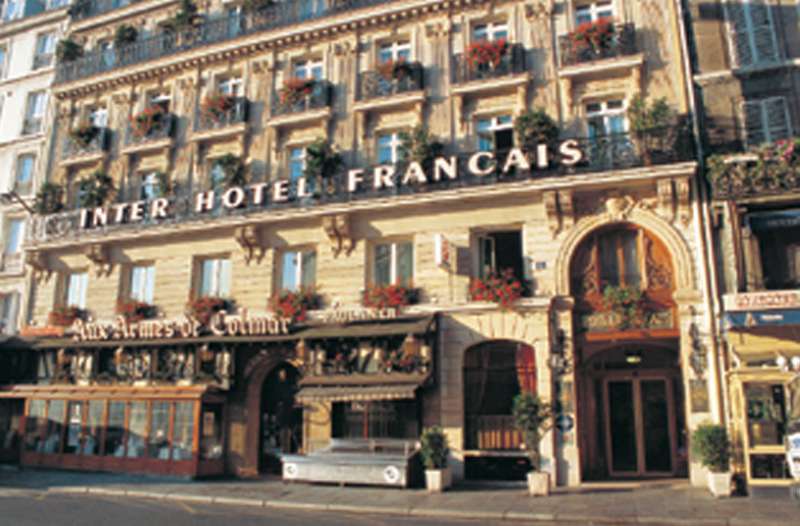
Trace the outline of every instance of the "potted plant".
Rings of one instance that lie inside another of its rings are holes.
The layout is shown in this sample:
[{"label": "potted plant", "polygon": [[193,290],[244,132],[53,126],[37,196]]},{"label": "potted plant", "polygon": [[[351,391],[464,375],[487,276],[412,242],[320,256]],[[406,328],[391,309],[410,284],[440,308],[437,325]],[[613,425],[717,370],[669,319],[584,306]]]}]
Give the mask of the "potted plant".
[{"label": "potted plant", "polygon": [[234,96],[221,93],[212,93],[205,96],[201,104],[201,115],[204,120],[218,123],[229,114],[229,113],[235,106],[236,101]]},{"label": "potted plant", "polygon": [[161,130],[166,125],[167,119],[167,114],[164,108],[161,104],[151,104],[139,113],[132,116],[130,120],[131,125],[131,129],[134,135],[139,138],[143,138],[154,132]]},{"label": "potted plant", "polygon": [[243,186],[246,182],[245,166],[240,157],[230,153],[228,153],[212,161],[214,166],[220,169],[224,175],[224,186]]},{"label": "potted plant", "polygon": [[485,278],[474,278],[471,283],[469,291],[471,300],[476,301],[487,301],[497,303],[504,309],[510,309],[513,305],[522,295],[524,289],[521,281],[516,278],[512,269],[506,269],[499,273],[491,273]]},{"label": "potted plant", "polygon": [[614,286],[608,285],[603,290],[603,305],[608,310],[620,316],[619,329],[622,330],[645,327],[647,323],[648,314],[645,308],[646,299],[643,291],[635,287],[629,286]]},{"label": "potted plant", "polygon": [[308,311],[320,308],[320,297],[312,287],[303,287],[296,291],[284,290],[276,294],[270,299],[269,306],[279,317],[290,319],[293,322],[302,322],[306,321]]},{"label": "potted plant", "polygon": [[581,24],[573,31],[569,34],[569,38],[575,50],[581,52],[587,49],[596,55],[601,55],[613,45],[615,34],[615,28],[612,19],[606,17],[593,21],[585,22]]},{"label": "potted plant", "polygon": [[419,163],[424,170],[428,170],[433,163],[434,159],[442,153],[444,146],[440,141],[436,140],[432,134],[423,126],[417,126],[409,132],[400,132],[401,146],[400,151],[403,159]]},{"label": "potted plant", "polygon": [[450,487],[452,483],[452,477],[451,470],[447,466],[449,451],[448,441],[446,436],[440,427],[431,427],[423,430],[420,439],[420,453],[425,468],[426,486],[429,492],[434,492],[439,493]]},{"label": "potted plant", "polygon": [[177,32],[193,28],[202,22],[202,16],[198,13],[198,9],[195,3],[191,0],[181,0],[179,9],[174,16],[161,24],[165,31],[172,32]]},{"label": "potted plant", "polygon": [[157,310],[155,306],[133,299],[126,300],[118,300],[116,307],[116,313],[119,315],[124,317],[127,322],[132,323],[155,317]]},{"label": "potted plant", "polygon": [[37,193],[34,207],[37,214],[45,215],[57,213],[63,209],[63,203],[64,191],[61,186],[51,182],[44,182]]},{"label": "potted plant", "polygon": [[117,50],[135,42],[138,37],[138,32],[136,28],[128,24],[123,24],[118,26],[115,32],[114,41],[114,46]]},{"label": "potted plant", "polygon": [[418,290],[413,288],[397,284],[391,284],[389,285],[371,285],[364,291],[363,298],[363,304],[365,307],[377,309],[398,308],[416,303],[418,299]]},{"label": "potted plant", "polygon": [[412,74],[412,68],[410,64],[400,57],[397,61],[390,59],[378,65],[377,70],[383,79],[387,81],[397,80],[401,80],[408,77]]},{"label": "potted plant", "polygon": [[78,186],[78,198],[79,206],[86,208],[90,208],[103,206],[107,202],[114,190],[112,178],[102,170],[97,170],[79,181]]},{"label": "potted plant", "polygon": [[509,49],[509,43],[504,39],[500,39],[492,41],[483,39],[472,43],[468,46],[466,55],[469,67],[473,70],[493,70],[498,68],[502,62]]},{"label": "potted plant", "polygon": [[328,190],[332,190],[332,181],[344,163],[340,154],[334,150],[326,139],[319,138],[306,147],[306,162],[303,174],[306,179],[310,182],[316,182],[321,190],[326,185]]},{"label": "potted plant", "polygon": [[543,435],[552,428],[552,407],[536,395],[528,392],[519,393],[514,399],[512,406],[512,417],[516,428],[522,436],[531,462],[532,471],[528,473],[528,487],[530,496],[548,496],[550,491],[550,473],[540,471],[541,465],[540,443]]},{"label": "potted plant", "polygon": [[69,306],[61,305],[54,308],[48,315],[48,324],[52,326],[67,327],[73,324],[76,320],[85,318],[85,314],[84,310],[74,306]]},{"label": "potted plant", "polygon": [[69,38],[58,41],[56,48],[56,56],[58,63],[66,63],[74,61],[81,57],[83,54],[83,47],[79,44]]},{"label": "potted plant", "polygon": [[312,94],[316,83],[315,79],[296,78],[294,77],[285,80],[282,87],[279,91],[279,100],[282,105],[294,106]]},{"label": "potted plant", "polygon": [[543,108],[538,108],[528,111],[515,119],[514,128],[518,142],[529,155],[535,155],[539,144],[545,144],[553,150],[559,138],[560,132],[559,128],[555,121],[551,118]]},{"label": "potted plant", "polygon": [[187,315],[195,318],[203,325],[208,325],[212,317],[218,312],[224,310],[229,310],[234,303],[230,300],[223,298],[208,296],[202,296],[190,300],[187,304]]},{"label": "potted plant", "polygon": [[725,426],[703,422],[692,434],[692,453],[700,457],[701,464],[709,469],[708,480],[709,491],[716,497],[730,497],[732,476],[730,469],[731,444]]},{"label": "potted plant", "polygon": [[90,122],[84,122],[69,131],[69,137],[72,142],[80,147],[85,148],[100,134],[100,128],[99,128]]},{"label": "potted plant", "polygon": [[649,104],[642,96],[637,95],[630,102],[627,111],[627,116],[632,137],[645,165],[651,165],[653,154],[670,150],[673,146],[669,140],[673,134],[671,127],[674,119],[674,113],[666,98],[660,98],[653,101]]},{"label": "potted plant", "polygon": [[86,16],[90,14],[92,5],[92,0],[74,0],[68,8],[67,13],[71,18],[76,18]]}]

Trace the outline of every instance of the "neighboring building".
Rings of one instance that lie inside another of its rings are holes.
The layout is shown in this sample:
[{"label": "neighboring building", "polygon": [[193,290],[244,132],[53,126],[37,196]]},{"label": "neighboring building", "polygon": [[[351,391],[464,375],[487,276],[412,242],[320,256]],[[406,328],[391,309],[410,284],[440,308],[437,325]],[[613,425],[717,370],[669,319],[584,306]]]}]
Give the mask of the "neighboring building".
[{"label": "neighboring building", "polygon": [[[8,343],[8,338],[17,334],[25,321],[28,293],[23,248],[30,211],[38,185],[45,179],[49,126],[48,104],[50,87],[54,79],[56,43],[63,33],[67,20],[67,1],[46,1],[21,0],[3,3],[0,22],[0,240],[2,245],[0,255],[0,341]],[[23,405],[0,403],[0,429],[11,427],[18,429]],[[16,457],[11,434],[0,431],[0,459]],[[0,367],[10,367],[18,363],[0,359]],[[3,380],[9,378],[4,374],[0,374]]]},{"label": "neighboring building", "polygon": [[[689,108],[678,15],[672,2],[439,2],[277,3],[252,13],[235,3],[210,2],[205,14],[171,2],[143,0],[129,5],[87,2],[75,6],[71,38],[84,48],[83,56],[58,68],[56,92],[58,116],[51,180],[66,189],[68,211],[38,217],[27,237],[34,282],[29,333],[39,335],[37,379],[8,386],[2,396],[25,400],[27,419],[22,464],[193,475],[227,472],[247,477],[275,467],[279,452],[310,452],[325,447],[332,437],[416,439],[424,426],[441,425],[449,436],[457,478],[519,478],[529,469],[510,416],[512,398],[532,390],[558,407],[557,428],[542,441],[544,467],[561,486],[619,477],[688,476],[702,483],[704,470],[688,454],[687,435],[700,421],[721,419],[719,372],[711,340],[693,146],[684,118]],[[676,117],[645,133],[629,110],[638,94],[652,102],[663,96]],[[559,124],[560,136],[521,137],[513,131],[529,108],[541,107]],[[443,146],[441,158],[428,142],[408,153],[403,136],[422,123]],[[298,313],[309,286],[322,299],[319,309],[310,296]],[[140,318],[156,314],[155,320],[126,324],[116,317]],[[342,165],[316,139],[341,152]],[[510,296],[506,306],[488,300]]]},{"label": "neighboring building", "polygon": [[[800,52],[798,2],[771,2],[751,0],[705,1],[688,0],[696,72],[694,76],[707,158],[706,171],[711,190],[710,212],[717,287],[723,302],[728,372],[727,415],[735,446],[734,469],[745,476],[750,492],[788,485],[791,479],[786,463],[784,437],[789,416],[790,381],[800,372],[800,340],[797,329],[800,312],[800,298],[796,290],[800,281],[800,244],[800,181],[797,177],[798,155],[794,142],[800,125],[800,71],[796,68]],[[800,400],[795,401],[795,412],[800,410]]]}]

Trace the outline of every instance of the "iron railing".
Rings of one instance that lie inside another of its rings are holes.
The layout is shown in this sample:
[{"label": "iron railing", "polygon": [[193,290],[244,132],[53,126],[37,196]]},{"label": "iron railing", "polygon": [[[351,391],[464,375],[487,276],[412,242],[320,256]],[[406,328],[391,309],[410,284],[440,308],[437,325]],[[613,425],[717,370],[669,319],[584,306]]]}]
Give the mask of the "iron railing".
[{"label": "iron railing", "polygon": [[[508,152],[495,151],[495,162],[488,161],[480,168],[489,168],[483,176],[469,171],[469,160],[475,152],[461,152],[456,155],[457,177],[429,177],[426,184],[400,184],[405,168],[403,163],[395,165],[394,185],[377,188],[371,183],[371,175],[377,166],[359,166],[363,171],[364,183],[354,191],[349,191],[346,170],[320,184],[313,182],[305,188],[311,194],[298,199],[297,183],[289,183],[288,200],[279,202],[269,200],[256,204],[249,201],[243,206],[232,209],[214,206],[213,218],[217,220],[267,211],[355,202],[392,197],[530,181],[547,177],[571,176],[649,166],[663,165],[694,160],[694,146],[685,127],[675,127],[668,130],[659,129],[646,134],[656,142],[643,142],[642,134],[627,133],[611,136],[575,139],[575,146],[581,151],[583,158],[579,163],[569,166],[561,162],[555,147],[551,148],[550,164],[545,168],[540,168],[532,161],[530,169],[512,169],[507,172],[502,171]],[[44,216],[34,216],[30,228],[25,230],[31,244],[68,239],[89,238],[137,227],[138,223],[132,224],[115,224],[93,229],[80,228],[80,210]],[[179,186],[180,190],[171,200],[170,218],[156,221],[160,224],[177,224],[210,218],[208,212],[195,212],[194,193],[208,188],[187,184]],[[423,167],[429,175],[432,170],[430,163],[422,162]],[[642,151],[646,144],[652,151]]]},{"label": "iron railing", "polygon": [[310,8],[303,2],[282,2],[276,3],[258,12],[244,12],[236,14],[218,13],[210,15],[201,23],[191,28],[174,31],[163,30],[121,48],[111,57],[98,49],[89,50],[76,60],[58,65],[56,73],[56,83],[65,83],[116,69],[157,59],[169,54],[173,54],[263,31],[270,30],[316,19],[360,8],[387,3],[393,0],[328,0],[326,4]]},{"label": "iron railing", "polygon": [[512,44],[501,57],[500,61],[496,66],[491,64],[472,64],[466,54],[459,54],[455,55],[455,66],[453,72],[453,83],[460,84],[473,81],[500,78],[524,72],[525,70],[525,50],[522,44]]},{"label": "iron railing", "polygon": [[203,112],[201,106],[198,106],[196,110],[195,131],[203,131],[226,128],[226,127],[246,122],[247,118],[248,100],[243,97],[236,97],[231,108],[218,114],[211,114]]},{"label": "iron railing", "polygon": [[395,66],[393,70],[385,71],[374,70],[363,72],[359,75],[359,83],[358,100],[366,100],[390,96],[403,93],[422,90],[424,86],[424,69],[420,63],[413,62]]},{"label": "iron railing", "polygon": [[65,138],[63,145],[61,160],[75,159],[80,157],[94,155],[105,151],[108,145],[108,140],[109,134],[108,129],[103,127],[98,129],[97,134],[88,143],[84,143],[71,137]]},{"label": "iron railing", "polygon": [[175,123],[175,116],[170,113],[165,115],[159,123],[155,125],[146,133],[137,133],[131,123],[129,124],[126,132],[125,141],[125,146],[133,146],[157,141],[171,137]]},{"label": "iron railing", "polygon": [[316,80],[313,85],[310,94],[301,97],[297,100],[290,99],[284,99],[281,95],[280,90],[274,94],[272,108],[272,116],[280,116],[295,113],[300,113],[329,106],[332,98],[332,86],[327,80]]},{"label": "iron railing", "polygon": [[594,46],[575,40],[574,33],[559,36],[558,41],[561,66],[570,66],[605,59],[614,58],[631,55],[637,53],[636,33],[634,24],[616,24],[612,40],[609,44]]}]

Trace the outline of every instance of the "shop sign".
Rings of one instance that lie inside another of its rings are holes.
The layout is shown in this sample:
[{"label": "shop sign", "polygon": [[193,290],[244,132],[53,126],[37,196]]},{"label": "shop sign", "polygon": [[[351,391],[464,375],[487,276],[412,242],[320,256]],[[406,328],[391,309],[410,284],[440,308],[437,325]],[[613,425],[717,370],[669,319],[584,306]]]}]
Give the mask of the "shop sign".
[{"label": "shop sign", "polygon": [[[457,180],[463,175],[459,172],[465,169],[468,176],[481,179],[499,173],[504,175],[514,171],[547,170],[550,166],[550,157],[547,145],[539,145],[533,163],[520,148],[512,148],[504,158],[498,158],[494,151],[481,151],[470,155],[466,160],[466,166],[461,165],[457,156],[437,157],[428,168],[413,160],[401,169],[395,165],[379,165],[370,169],[356,168],[348,170],[345,176],[343,192],[350,195],[366,192],[377,192],[400,187],[422,187],[448,180]],[[217,209],[217,204],[228,210],[264,205],[268,203],[280,204],[307,199],[314,195],[312,184],[304,178],[299,178],[295,184],[286,179],[194,193],[191,203],[192,211],[197,214],[208,214]],[[142,200],[80,210],[79,230],[125,224],[133,224],[165,220],[175,216],[175,202],[163,197],[146,201]],[[567,167],[575,166],[583,160],[584,156],[577,140],[571,139],[559,143],[557,163]]]},{"label": "shop sign", "polygon": [[730,294],[724,296],[724,304],[726,311],[764,310],[773,309],[789,309],[800,308],[800,291],[786,290],[784,291],[772,291]]},{"label": "shop sign", "polygon": [[397,318],[398,313],[396,308],[371,309],[363,308],[355,309],[336,309],[325,312],[323,316],[324,323],[333,324],[337,324],[348,323],[357,321],[380,320],[393,319]]},{"label": "shop sign", "polygon": [[223,311],[216,313],[206,326],[195,318],[187,315],[180,319],[164,320],[145,320],[137,322],[130,322],[120,315],[113,321],[86,322],[82,320],[76,320],[72,326],[73,337],[74,341],[96,341],[142,339],[162,339],[198,337],[209,333],[216,336],[260,336],[289,334],[290,319],[271,316],[250,316],[244,308],[240,316],[232,316]]}]

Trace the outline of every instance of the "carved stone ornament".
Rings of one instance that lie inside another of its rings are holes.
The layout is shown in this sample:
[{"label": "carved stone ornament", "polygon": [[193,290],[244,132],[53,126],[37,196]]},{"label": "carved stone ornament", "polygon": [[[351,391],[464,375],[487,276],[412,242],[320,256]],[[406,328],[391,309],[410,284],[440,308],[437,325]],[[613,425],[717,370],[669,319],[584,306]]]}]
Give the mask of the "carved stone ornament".
[{"label": "carved stone ornament", "polygon": [[636,209],[653,210],[657,204],[657,198],[636,199],[630,195],[612,196],[607,198],[605,202],[605,209],[610,218],[617,221],[621,221],[626,220],[631,213]]},{"label": "carved stone ornament", "polygon": [[334,256],[338,256],[341,253],[349,254],[356,245],[351,233],[349,216],[345,213],[323,217],[322,226],[330,242]]},{"label": "carved stone ornament", "polygon": [[552,0],[535,0],[524,5],[525,15],[528,20],[534,21],[542,21],[547,19],[551,15],[553,7],[552,4]]},{"label": "carved stone ornament", "polygon": [[39,279],[50,275],[51,271],[49,268],[48,258],[45,252],[37,251],[28,251],[25,256],[25,263],[33,269],[35,279]]},{"label": "carved stone ornament", "polygon": [[245,257],[245,261],[249,264],[255,255],[259,262],[264,257],[265,250],[260,237],[258,228],[254,225],[248,225],[236,228],[234,232],[234,238],[244,252]]},{"label": "carved stone ornament", "polygon": [[97,275],[110,274],[112,263],[108,246],[100,243],[96,243],[90,245],[85,248],[85,256],[94,264]]},{"label": "carved stone ornament", "polygon": [[544,191],[543,198],[549,228],[554,238],[562,230],[570,229],[575,223],[573,199],[573,193],[569,190],[563,191]]}]

